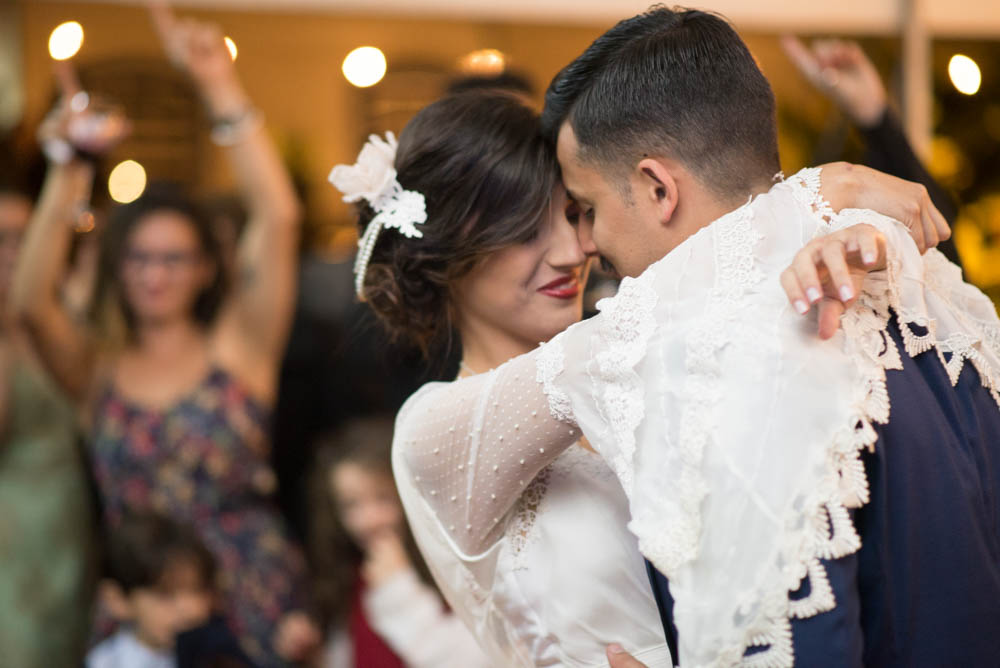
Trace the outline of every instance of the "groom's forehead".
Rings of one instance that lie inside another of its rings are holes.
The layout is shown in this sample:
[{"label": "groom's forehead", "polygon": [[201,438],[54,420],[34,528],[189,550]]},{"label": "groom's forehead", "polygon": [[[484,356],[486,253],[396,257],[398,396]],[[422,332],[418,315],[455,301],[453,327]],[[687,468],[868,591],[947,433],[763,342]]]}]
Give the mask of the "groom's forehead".
[{"label": "groom's forehead", "polygon": [[575,133],[568,119],[561,124],[557,137],[557,155],[561,163],[565,160],[569,160],[575,158],[578,150],[578,144]]}]

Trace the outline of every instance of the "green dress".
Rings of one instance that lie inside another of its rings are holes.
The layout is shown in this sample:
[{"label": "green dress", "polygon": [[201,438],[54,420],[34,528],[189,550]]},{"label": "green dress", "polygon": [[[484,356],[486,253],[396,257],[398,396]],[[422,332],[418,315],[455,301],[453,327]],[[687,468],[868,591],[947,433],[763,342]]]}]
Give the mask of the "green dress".
[{"label": "green dress", "polygon": [[9,383],[6,431],[0,436],[0,668],[45,668],[80,665],[88,636],[93,576],[94,515],[83,460],[78,448],[74,413],[70,405],[37,367],[23,360],[14,361],[9,379],[0,379]]}]

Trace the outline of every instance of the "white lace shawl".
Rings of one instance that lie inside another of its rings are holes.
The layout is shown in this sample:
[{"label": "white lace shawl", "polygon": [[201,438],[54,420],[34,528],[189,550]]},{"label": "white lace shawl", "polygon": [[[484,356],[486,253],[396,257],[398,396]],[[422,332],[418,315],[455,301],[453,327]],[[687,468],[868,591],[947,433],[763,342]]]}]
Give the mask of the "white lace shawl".
[{"label": "white lace shawl", "polygon": [[[618,295],[601,303],[597,322],[580,324],[557,337],[543,350],[545,388],[554,414],[572,417],[616,472],[630,496],[633,529],[644,554],[669,578],[680,642],[680,664],[686,668],[741,665],[774,668],[794,665],[790,619],[825,612],[837,605],[820,561],[856,552],[860,545],[847,508],[868,501],[868,488],[859,452],[876,444],[872,424],[888,421],[890,408],[884,370],[901,368],[899,353],[886,331],[890,308],[922,331],[903,326],[907,354],[915,355],[935,348],[955,383],[966,359],[978,369],[984,385],[997,397],[1000,363],[1000,328],[993,305],[982,293],[961,281],[960,271],[935,250],[922,258],[903,226],[872,212],[853,210],[835,216],[819,195],[820,171],[807,169],[697,233],[638,278],[624,280]],[[791,309],[777,279],[797,251],[812,238],[858,222],[874,224],[889,238],[889,269],[869,276],[863,295],[842,319],[842,330],[830,342],[817,339],[815,317],[802,318]],[[801,601],[788,598],[808,576],[812,593]],[[571,360],[555,375],[552,361]],[[767,649],[744,657],[750,645]]]}]

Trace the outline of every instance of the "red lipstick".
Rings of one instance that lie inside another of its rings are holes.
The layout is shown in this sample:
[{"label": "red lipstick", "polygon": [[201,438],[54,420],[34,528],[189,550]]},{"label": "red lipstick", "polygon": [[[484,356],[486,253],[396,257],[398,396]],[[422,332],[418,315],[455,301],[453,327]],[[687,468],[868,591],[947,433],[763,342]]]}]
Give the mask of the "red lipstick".
[{"label": "red lipstick", "polygon": [[579,295],[581,288],[576,275],[566,275],[555,280],[539,288],[538,292],[555,298],[568,300],[573,299]]}]

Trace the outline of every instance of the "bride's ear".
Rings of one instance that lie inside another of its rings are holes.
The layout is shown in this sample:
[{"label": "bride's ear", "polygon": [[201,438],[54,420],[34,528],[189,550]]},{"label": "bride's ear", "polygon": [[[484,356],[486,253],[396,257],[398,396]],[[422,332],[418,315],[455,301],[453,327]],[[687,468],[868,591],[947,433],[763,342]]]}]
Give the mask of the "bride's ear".
[{"label": "bride's ear", "polygon": [[637,165],[638,186],[634,189],[637,197],[646,200],[645,204],[652,207],[658,212],[659,222],[663,225],[669,224],[678,203],[678,189],[676,181],[667,166],[662,162],[653,158],[644,158]]}]

